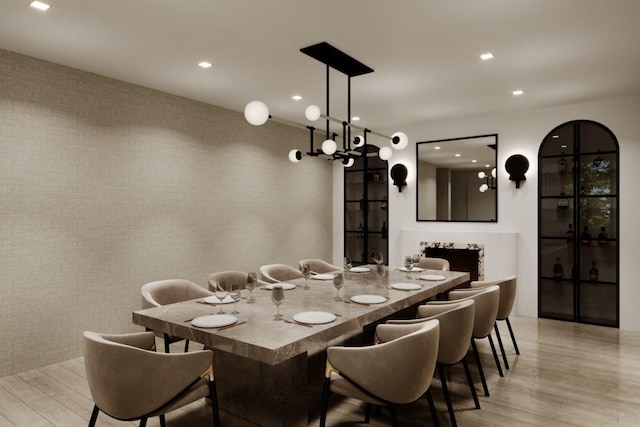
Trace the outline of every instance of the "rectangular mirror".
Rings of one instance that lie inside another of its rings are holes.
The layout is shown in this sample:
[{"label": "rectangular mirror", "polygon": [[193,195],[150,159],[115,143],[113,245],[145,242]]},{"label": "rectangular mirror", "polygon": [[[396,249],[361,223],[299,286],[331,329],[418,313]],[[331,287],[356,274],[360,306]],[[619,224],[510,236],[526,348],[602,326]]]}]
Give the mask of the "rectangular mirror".
[{"label": "rectangular mirror", "polygon": [[417,150],[417,221],[497,222],[497,184],[496,173],[498,134],[491,134],[450,139],[420,142],[416,144]]}]

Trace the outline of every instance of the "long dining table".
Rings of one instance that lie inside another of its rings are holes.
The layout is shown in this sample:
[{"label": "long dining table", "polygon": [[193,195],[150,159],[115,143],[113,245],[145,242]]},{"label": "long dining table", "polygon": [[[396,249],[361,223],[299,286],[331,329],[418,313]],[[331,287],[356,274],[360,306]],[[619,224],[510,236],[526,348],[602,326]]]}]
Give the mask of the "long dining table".
[{"label": "long dining table", "polygon": [[[364,328],[369,327],[451,289],[469,282],[469,272],[428,271],[408,273],[385,267],[385,277],[380,281],[374,273],[375,265],[359,267],[370,271],[345,273],[345,282],[340,294],[342,301],[334,301],[336,291],[331,280],[308,279],[309,289],[304,289],[305,278],[286,282],[296,285],[295,289],[287,290],[280,311],[284,319],[275,321],[276,308],[271,299],[271,291],[257,287],[253,292],[255,303],[247,303],[248,291],[243,290],[243,299],[238,302],[235,326],[224,328],[205,328],[193,326],[191,322],[193,318],[217,313],[221,308],[205,304],[199,299],[133,312],[133,323],[155,331],[201,343],[214,352],[214,367],[220,408],[263,426],[308,426],[309,355],[322,353],[330,345],[334,345],[362,333]],[[335,319],[329,323],[308,325],[294,321],[294,315],[310,311],[318,311],[332,314]],[[355,302],[351,299],[360,300],[362,295],[384,296],[384,302],[371,304]],[[404,288],[408,284],[420,284],[419,290],[394,289],[394,286]],[[234,304],[221,304],[225,313],[232,314]],[[424,280],[417,277],[440,275],[445,279],[437,280]]]}]

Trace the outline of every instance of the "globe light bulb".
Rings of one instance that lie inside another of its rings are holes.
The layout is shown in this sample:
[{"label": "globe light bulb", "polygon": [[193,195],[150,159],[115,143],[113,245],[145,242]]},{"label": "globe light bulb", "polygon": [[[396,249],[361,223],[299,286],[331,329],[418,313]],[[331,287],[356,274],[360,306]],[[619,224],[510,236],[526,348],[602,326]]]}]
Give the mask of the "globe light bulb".
[{"label": "globe light bulb", "polygon": [[364,144],[364,137],[360,135],[358,135],[354,137],[353,142],[353,146],[356,147],[362,147]]},{"label": "globe light bulb", "polygon": [[486,175],[485,172],[481,171],[479,172],[478,173],[478,178],[483,179],[487,176]]},{"label": "globe light bulb", "polygon": [[299,150],[295,149],[294,149],[290,151],[288,155],[290,161],[294,163],[295,163],[299,162],[302,158],[302,154]]},{"label": "globe light bulb", "polygon": [[348,168],[352,166],[355,162],[356,161],[352,158],[349,158],[347,162],[345,164],[344,160],[342,163],[345,168]]},{"label": "globe light bulb", "polygon": [[255,126],[259,126],[265,123],[269,118],[269,111],[267,105],[260,101],[250,101],[246,106],[244,110],[244,115],[246,120],[251,124]]},{"label": "globe light bulb", "polygon": [[406,134],[402,132],[397,132],[392,135],[391,140],[392,146],[394,149],[401,150],[407,147],[409,142],[408,138]]},{"label": "globe light bulb", "polygon": [[492,177],[495,178],[496,178],[496,168],[493,168],[491,172]]},{"label": "globe light bulb", "polygon": [[379,151],[379,158],[386,161],[390,159],[392,159],[391,158],[393,154],[392,149],[389,147],[381,147]]},{"label": "globe light bulb", "polygon": [[315,121],[319,119],[321,115],[321,111],[319,107],[315,105],[309,105],[305,110],[305,114],[306,118],[310,121]]},{"label": "globe light bulb", "polygon": [[482,184],[479,189],[481,193],[482,191],[483,193],[488,190],[488,185],[486,184]]},{"label": "globe light bulb", "polygon": [[322,144],[322,149],[323,153],[328,155],[332,155],[336,152],[337,148],[337,146],[336,142],[330,139],[326,139]]}]

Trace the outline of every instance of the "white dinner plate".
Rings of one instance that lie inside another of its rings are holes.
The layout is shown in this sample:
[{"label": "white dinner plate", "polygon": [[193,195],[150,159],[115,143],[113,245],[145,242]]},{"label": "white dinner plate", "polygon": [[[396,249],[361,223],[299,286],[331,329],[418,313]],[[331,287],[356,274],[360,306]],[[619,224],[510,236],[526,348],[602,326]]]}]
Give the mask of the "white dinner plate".
[{"label": "white dinner plate", "polygon": [[401,290],[418,290],[423,288],[419,285],[414,283],[393,283],[395,284],[391,284],[391,288]]},{"label": "white dinner plate", "polygon": [[234,315],[218,314],[211,315],[201,316],[194,319],[190,322],[194,326],[204,328],[215,328],[230,325],[236,323],[238,319]]},{"label": "white dinner plate", "polygon": [[[291,290],[296,288],[296,285],[291,283],[276,283],[282,286],[283,290]],[[265,286],[266,289],[271,290],[274,288],[272,287],[276,284],[269,284]]]},{"label": "white dinner plate", "polygon": [[377,295],[361,294],[363,295],[355,295],[350,298],[350,300],[356,303],[367,304],[378,304],[386,302],[387,298],[383,296]]},{"label": "white dinner plate", "polygon": [[299,323],[310,324],[323,324],[330,323],[336,320],[336,316],[331,313],[319,311],[309,311],[295,314],[293,317],[294,320]]},{"label": "white dinner plate", "polygon": [[[214,296],[210,296],[203,299],[203,302],[210,304],[220,304],[220,300],[217,296],[213,295]],[[232,303],[235,301],[231,298],[232,297],[228,295],[223,298],[222,303],[223,304],[227,304]]]},{"label": "white dinner plate", "polygon": [[441,281],[446,279],[446,277],[441,275],[431,274],[425,274],[427,275],[423,275],[419,276],[419,279],[423,280],[432,281]]},{"label": "white dinner plate", "polygon": [[351,268],[350,272],[357,273],[363,273],[370,272],[370,269],[366,267],[355,267]]},{"label": "white dinner plate", "polygon": [[322,274],[316,274],[312,276],[311,275],[311,279],[318,280],[333,280],[334,276],[334,274],[332,273],[326,273]]},{"label": "white dinner plate", "polygon": [[[413,267],[411,270],[411,272],[421,272],[426,270],[423,268],[417,267]],[[404,267],[400,267],[399,270],[407,273],[408,269]]]}]

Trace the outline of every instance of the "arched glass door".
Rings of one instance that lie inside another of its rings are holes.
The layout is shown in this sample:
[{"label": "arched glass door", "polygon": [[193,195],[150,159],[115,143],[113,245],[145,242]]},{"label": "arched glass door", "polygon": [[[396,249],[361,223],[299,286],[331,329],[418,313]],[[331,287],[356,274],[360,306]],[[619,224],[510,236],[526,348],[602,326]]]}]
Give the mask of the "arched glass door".
[{"label": "arched glass door", "polygon": [[619,209],[619,153],[617,139],[611,131],[601,124],[591,121],[579,120],[562,124],[551,131],[542,142],[539,152],[539,260],[538,313],[541,317],[619,327]]}]

